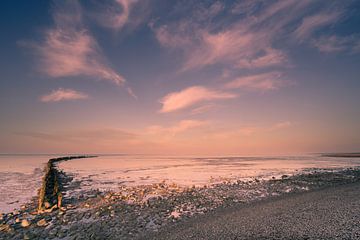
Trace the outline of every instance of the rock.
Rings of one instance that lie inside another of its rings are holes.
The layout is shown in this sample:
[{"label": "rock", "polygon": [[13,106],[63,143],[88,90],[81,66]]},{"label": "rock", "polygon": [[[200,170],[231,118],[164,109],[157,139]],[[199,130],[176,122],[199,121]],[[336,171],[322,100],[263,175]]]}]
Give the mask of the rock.
[{"label": "rock", "polygon": [[0,233],[1,231],[5,232],[9,232],[13,229],[9,226],[11,225],[5,224],[1,224],[0,227]]},{"label": "rock", "polygon": [[19,208],[22,210],[26,210],[26,206],[24,205],[23,205]]},{"label": "rock", "polygon": [[110,216],[113,217],[115,216],[115,211],[113,210],[110,212]]},{"label": "rock", "polygon": [[44,212],[52,212],[53,210],[58,208],[58,206],[56,205],[54,205],[50,208],[46,208],[48,209],[44,210]]},{"label": "rock", "polygon": [[49,202],[45,202],[44,205],[45,208],[47,209],[51,207],[51,204]]},{"label": "rock", "polygon": [[20,218],[16,218],[15,221],[17,223],[19,223],[21,221]]},{"label": "rock", "polygon": [[42,219],[37,222],[37,226],[42,227],[42,226],[46,226],[47,224],[46,220],[44,219]]},{"label": "rock", "polygon": [[27,219],[23,219],[21,222],[21,226],[23,227],[27,227],[31,224],[30,223]]},{"label": "rock", "polygon": [[176,219],[180,217],[181,213],[175,210],[176,211],[171,212],[170,217],[171,215],[171,217]]}]

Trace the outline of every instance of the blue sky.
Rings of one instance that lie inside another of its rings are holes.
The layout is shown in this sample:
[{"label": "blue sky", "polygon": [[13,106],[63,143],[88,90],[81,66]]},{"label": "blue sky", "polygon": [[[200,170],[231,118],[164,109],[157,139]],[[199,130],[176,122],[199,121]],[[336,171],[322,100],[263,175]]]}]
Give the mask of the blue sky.
[{"label": "blue sky", "polygon": [[358,106],[360,102],[360,69],[360,3],[356,1],[327,1],[323,0],[303,1],[193,1],[121,0],[93,1],[3,1],[1,10],[0,101],[0,153],[53,152],[61,153],[74,152],[194,154],[279,154],[330,151],[358,151],[360,144],[360,111]]}]

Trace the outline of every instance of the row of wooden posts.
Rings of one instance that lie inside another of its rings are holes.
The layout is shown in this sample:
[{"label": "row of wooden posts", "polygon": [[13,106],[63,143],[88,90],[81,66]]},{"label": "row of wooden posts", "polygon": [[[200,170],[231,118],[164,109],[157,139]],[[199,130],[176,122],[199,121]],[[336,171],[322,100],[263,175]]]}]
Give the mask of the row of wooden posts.
[{"label": "row of wooden posts", "polygon": [[62,185],[60,177],[60,173],[57,168],[56,164],[62,161],[66,161],[74,159],[85,158],[95,157],[97,156],[82,155],[80,156],[71,156],[56,158],[49,159],[44,169],[44,175],[42,181],[42,185],[39,190],[38,205],[38,211],[43,211],[48,209],[61,208],[62,204],[63,197],[62,190]]}]

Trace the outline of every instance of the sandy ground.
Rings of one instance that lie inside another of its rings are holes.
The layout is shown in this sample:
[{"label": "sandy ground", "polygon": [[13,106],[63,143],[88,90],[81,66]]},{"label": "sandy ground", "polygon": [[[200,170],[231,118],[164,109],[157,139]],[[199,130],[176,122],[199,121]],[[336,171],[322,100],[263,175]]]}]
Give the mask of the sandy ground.
[{"label": "sandy ground", "polygon": [[249,204],[227,208],[220,208],[215,211],[163,229],[159,232],[151,236],[147,235],[140,239],[243,239],[360,239],[360,183],[355,183],[303,193],[296,193]]}]

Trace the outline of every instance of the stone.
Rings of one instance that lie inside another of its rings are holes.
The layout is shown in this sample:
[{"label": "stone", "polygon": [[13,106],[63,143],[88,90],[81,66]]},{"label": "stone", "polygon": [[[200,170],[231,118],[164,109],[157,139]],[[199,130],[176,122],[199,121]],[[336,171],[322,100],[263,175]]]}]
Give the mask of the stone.
[{"label": "stone", "polygon": [[37,222],[37,226],[42,227],[42,226],[46,226],[47,224],[46,220],[44,219],[42,219]]},{"label": "stone", "polygon": [[20,218],[16,218],[15,221],[17,223],[19,223],[21,221]]},{"label": "stone", "polygon": [[44,205],[45,208],[47,209],[51,207],[51,204],[49,202],[45,202]]},{"label": "stone", "polygon": [[12,230],[10,226],[11,225],[5,224],[1,224],[0,227],[0,233],[1,231],[6,232],[10,232]]},{"label": "stone", "polygon": [[27,227],[31,224],[30,223],[27,219],[23,219],[21,222],[21,226],[23,227]]}]

